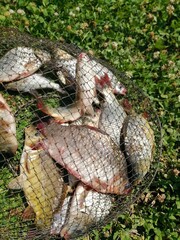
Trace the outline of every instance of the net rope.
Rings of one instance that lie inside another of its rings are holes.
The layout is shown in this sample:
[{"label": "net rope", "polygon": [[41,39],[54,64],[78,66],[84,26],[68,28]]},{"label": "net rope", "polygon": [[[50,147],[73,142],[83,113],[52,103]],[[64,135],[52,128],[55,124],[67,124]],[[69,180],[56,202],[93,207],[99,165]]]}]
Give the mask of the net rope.
[{"label": "net rope", "polygon": [[58,41],[34,38],[15,29],[0,28],[1,32],[0,39],[0,187],[1,194],[0,201],[0,239],[75,239],[103,226],[109,222],[118,218],[118,216],[129,209],[142,193],[152,182],[158,169],[159,160],[161,155],[161,125],[155,109],[148,96],[142,92],[126,74],[119,72],[107,63],[89,55],[74,45]]}]

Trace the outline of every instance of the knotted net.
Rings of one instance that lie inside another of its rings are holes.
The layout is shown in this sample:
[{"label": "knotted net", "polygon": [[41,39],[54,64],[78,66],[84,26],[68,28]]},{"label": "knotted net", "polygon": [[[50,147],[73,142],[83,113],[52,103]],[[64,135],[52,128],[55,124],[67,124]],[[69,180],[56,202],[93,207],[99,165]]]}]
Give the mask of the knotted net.
[{"label": "knotted net", "polygon": [[52,41],[45,39],[37,39],[13,29],[7,29],[1,28],[0,45],[0,187],[1,194],[0,199],[0,239],[74,239],[88,233],[93,229],[100,227],[115,219],[131,205],[151,183],[157,171],[161,150],[161,128],[159,119],[151,101],[134,83],[125,73],[120,73],[106,63],[89,55],[73,45],[58,41]]}]

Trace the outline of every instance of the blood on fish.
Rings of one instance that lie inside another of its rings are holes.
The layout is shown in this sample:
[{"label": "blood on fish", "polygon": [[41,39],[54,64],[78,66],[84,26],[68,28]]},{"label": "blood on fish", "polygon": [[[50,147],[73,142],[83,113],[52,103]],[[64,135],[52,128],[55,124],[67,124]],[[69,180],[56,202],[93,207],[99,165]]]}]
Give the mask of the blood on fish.
[{"label": "blood on fish", "polygon": [[112,85],[109,77],[107,73],[104,73],[104,75],[100,77],[100,80],[99,77],[95,76],[95,82],[101,86],[102,88],[106,85],[110,87],[112,87]]},{"label": "blood on fish", "polygon": [[43,146],[41,142],[37,142],[39,143],[34,144],[31,146],[30,146],[32,150],[38,150],[42,149]]},{"label": "blood on fish", "polygon": [[129,113],[130,112],[131,112],[133,108],[131,103],[126,99],[123,99],[122,104],[123,107],[125,111]]},{"label": "blood on fish", "polygon": [[149,113],[145,112],[143,112],[142,115],[145,119],[149,119],[150,117]]}]

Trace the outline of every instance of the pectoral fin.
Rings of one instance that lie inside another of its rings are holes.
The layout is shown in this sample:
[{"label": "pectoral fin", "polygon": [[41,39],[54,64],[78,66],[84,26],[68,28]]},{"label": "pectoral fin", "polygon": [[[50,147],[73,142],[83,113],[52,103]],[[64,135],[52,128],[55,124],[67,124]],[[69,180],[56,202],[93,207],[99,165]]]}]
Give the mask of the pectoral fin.
[{"label": "pectoral fin", "polygon": [[20,176],[19,176],[15,178],[10,181],[7,187],[10,189],[14,190],[18,190],[22,189],[22,183],[21,185],[22,181],[22,177]]}]

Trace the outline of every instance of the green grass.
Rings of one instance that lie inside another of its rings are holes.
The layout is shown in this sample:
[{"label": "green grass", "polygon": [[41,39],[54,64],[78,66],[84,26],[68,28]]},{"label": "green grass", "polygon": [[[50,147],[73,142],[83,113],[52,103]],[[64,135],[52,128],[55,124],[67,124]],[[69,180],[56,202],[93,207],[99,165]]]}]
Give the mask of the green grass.
[{"label": "green grass", "polygon": [[[129,213],[125,213],[119,217],[118,221],[109,224],[100,231],[96,231],[90,235],[90,239],[120,239],[124,240],[135,239],[141,240],[146,239],[154,239],[159,240],[163,239],[176,240],[180,231],[178,223],[180,204],[178,188],[179,182],[179,171],[180,164],[178,158],[178,131],[180,119],[179,115],[180,99],[179,81],[180,76],[179,71],[180,67],[179,52],[179,38],[180,24],[178,20],[180,4],[178,0],[133,0],[129,1],[121,0],[106,0],[95,1],[91,0],[71,1],[60,1],[50,0],[35,1],[23,0],[15,1],[5,0],[0,2],[0,26],[9,27],[17,27],[20,31],[30,33],[32,36],[64,41],[69,43],[73,43],[92,54],[107,61],[120,71],[124,71],[133,77],[134,83],[142,89],[150,98],[156,111],[160,118],[163,129],[163,143],[162,156],[160,160],[160,167],[158,173],[151,186],[145,192],[140,199],[138,204],[133,205]],[[1,178],[6,170],[1,169]],[[17,41],[12,35],[12,42]],[[3,189],[3,196],[6,194],[6,190]],[[6,173],[9,179],[11,173]],[[5,188],[2,183],[0,189]],[[23,128],[26,121],[20,126]]]}]

